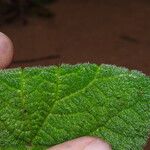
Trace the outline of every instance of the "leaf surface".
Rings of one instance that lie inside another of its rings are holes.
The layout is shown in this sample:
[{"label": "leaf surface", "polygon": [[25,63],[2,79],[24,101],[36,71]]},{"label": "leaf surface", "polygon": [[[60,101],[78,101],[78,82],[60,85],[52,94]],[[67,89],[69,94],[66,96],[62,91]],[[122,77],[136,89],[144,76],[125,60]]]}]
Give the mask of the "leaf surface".
[{"label": "leaf surface", "polygon": [[147,141],[150,130],[150,78],[137,71],[130,71],[127,69],[109,65],[83,64],[79,64],[77,65],[66,65],[46,67],[23,68],[4,70],[0,71],[0,149],[9,150],[17,149],[24,150],[29,149],[42,150],[59,143],[82,136],[97,136],[105,140],[112,145],[113,150],[141,150]]}]

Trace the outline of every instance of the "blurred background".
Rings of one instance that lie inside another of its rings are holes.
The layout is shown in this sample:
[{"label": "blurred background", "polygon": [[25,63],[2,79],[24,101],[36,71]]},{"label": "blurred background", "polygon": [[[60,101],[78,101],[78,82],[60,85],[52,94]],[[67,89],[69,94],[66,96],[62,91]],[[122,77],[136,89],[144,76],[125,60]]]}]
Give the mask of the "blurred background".
[{"label": "blurred background", "polygon": [[[130,69],[136,69],[150,75],[150,0],[81,0],[0,0],[0,18],[0,31],[5,33],[13,40],[15,47],[15,53],[14,60],[10,67],[40,66],[44,65],[44,66],[56,64],[67,63],[71,64],[87,62],[101,64],[101,63],[110,64],[115,64],[119,66],[124,66]],[[145,150],[150,150],[150,143],[146,146]]]}]

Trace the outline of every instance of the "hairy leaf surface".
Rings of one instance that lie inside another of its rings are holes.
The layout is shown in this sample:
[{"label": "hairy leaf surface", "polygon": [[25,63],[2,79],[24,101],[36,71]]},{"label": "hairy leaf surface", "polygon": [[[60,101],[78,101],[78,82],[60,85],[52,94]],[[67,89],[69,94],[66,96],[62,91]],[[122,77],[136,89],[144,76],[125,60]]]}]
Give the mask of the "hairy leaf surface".
[{"label": "hairy leaf surface", "polygon": [[105,140],[112,145],[113,150],[138,150],[143,149],[143,147],[147,141],[150,129],[150,78],[137,71],[130,71],[127,69],[109,65],[83,64],[79,64],[77,65],[66,65],[46,67],[41,67],[18,69],[1,70],[0,73],[0,149],[7,149],[11,150],[15,149],[19,150],[34,149],[45,149],[59,143],[82,136],[97,136]]}]

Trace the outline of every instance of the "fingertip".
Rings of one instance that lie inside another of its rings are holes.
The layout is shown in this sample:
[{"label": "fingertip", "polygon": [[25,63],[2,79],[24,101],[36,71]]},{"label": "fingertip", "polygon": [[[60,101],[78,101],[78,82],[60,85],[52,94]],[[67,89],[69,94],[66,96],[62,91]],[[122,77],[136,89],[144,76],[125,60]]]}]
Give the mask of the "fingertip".
[{"label": "fingertip", "polygon": [[4,68],[8,66],[11,62],[13,58],[13,51],[14,47],[13,49],[13,44],[11,40],[4,34],[0,32],[0,68]]},{"label": "fingertip", "polygon": [[111,146],[102,140],[96,137],[92,137],[86,136],[84,137],[78,138],[64,143],[57,145],[49,149],[50,150],[111,150]]}]

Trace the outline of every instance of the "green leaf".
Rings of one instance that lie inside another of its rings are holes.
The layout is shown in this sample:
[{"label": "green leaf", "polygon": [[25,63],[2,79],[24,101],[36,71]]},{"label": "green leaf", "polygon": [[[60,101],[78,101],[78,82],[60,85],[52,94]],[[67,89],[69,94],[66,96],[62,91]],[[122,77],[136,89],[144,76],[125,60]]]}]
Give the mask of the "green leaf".
[{"label": "green leaf", "polygon": [[4,70],[0,71],[0,149],[9,150],[17,149],[18,150],[30,149],[41,150],[62,142],[79,137],[88,135],[93,136],[97,136],[105,140],[112,145],[113,150],[140,150],[146,144],[150,130],[150,78],[137,71],[130,71],[127,69],[109,65],[83,64],[79,64],[77,65],[66,65],[46,67],[23,68]]}]

